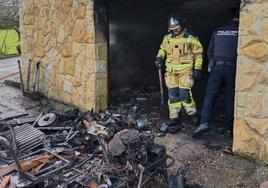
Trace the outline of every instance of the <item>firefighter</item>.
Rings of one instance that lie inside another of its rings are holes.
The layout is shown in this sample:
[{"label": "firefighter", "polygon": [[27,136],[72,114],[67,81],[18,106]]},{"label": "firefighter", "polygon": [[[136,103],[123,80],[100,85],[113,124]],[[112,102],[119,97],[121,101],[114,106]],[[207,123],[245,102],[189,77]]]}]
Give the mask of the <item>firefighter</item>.
[{"label": "firefighter", "polygon": [[200,136],[209,130],[209,122],[211,118],[212,109],[215,102],[217,96],[222,87],[226,88],[225,89],[225,112],[226,116],[225,121],[222,132],[228,133],[232,137],[232,133],[234,114],[234,103],[235,85],[236,65],[237,53],[238,31],[239,20],[238,16],[236,16],[230,23],[215,30],[212,36],[208,49],[208,57],[212,63],[211,73],[210,73],[207,86],[205,97],[201,113],[200,123],[198,128],[194,132],[193,137],[198,137]]},{"label": "firefighter", "polygon": [[168,24],[168,28],[169,34],[165,35],[165,36],[158,52],[156,59],[155,64],[157,68],[162,68],[165,59],[165,68],[166,66],[165,79],[166,85],[168,89],[169,101],[168,99],[169,113],[169,121],[165,123],[167,127],[175,127],[176,131],[182,128],[179,122],[179,113],[183,107],[187,114],[195,119],[197,111],[195,102],[192,95],[191,89],[193,86],[195,80],[199,80],[201,77],[202,61],[203,61],[202,57],[203,49],[201,44],[197,37],[190,33],[185,26],[185,22],[184,18],[174,15],[169,17]]}]

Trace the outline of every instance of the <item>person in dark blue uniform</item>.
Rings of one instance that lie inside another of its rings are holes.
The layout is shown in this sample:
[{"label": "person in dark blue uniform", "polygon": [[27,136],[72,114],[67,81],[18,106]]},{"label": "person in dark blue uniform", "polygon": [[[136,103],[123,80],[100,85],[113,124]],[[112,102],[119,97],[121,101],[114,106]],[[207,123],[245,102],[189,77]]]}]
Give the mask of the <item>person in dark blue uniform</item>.
[{"label": "person in dark blue uniform", "polygon": [[237,53],[238,33],[239,19],[237,15],[233,20],[226,25],[219,28],[215,30],[212,36],[208,49],[208,58],[211,63],[211,72],[209,76],[206,92],[202,109],[201,114],[199,125],[193,134],[193,137],[198,137],[202,135],[209,130],[209,122],[211,118],[212,110],[218,94],[222,87],[225,87],[225,110],[226,116],[224,125],[223,129],[225,133],[226,132],[232,133],[234,114],[234,105],[235,83],[236,67]]}]

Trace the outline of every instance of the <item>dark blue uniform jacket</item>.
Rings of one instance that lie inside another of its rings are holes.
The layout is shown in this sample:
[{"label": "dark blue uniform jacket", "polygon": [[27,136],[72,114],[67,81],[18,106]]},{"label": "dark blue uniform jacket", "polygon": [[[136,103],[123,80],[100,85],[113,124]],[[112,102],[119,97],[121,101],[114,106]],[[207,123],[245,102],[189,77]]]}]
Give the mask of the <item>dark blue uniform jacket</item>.
[{"label": "dark blue uniform jacket", "polygon": [[238,28],[239,22],[237,21],[231,21],[230,23],[215,30],[211,39],[208,49],[208,57],[209,59],[213,59],[215,61],[219,60],[228,61],[236,61],[237,56],[237,52],[238,32]]}]

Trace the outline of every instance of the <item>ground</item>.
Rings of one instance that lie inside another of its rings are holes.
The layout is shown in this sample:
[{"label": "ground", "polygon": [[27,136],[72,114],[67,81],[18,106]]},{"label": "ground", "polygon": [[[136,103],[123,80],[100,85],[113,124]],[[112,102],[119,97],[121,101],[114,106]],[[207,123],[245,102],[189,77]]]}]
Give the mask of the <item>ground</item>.
[{"label": "ground", "polygon": [[[14,57],[12,58],[4,59],[0,59],[0,81],[5,79],[8,76],[18,72],[18,67],[17,60],[20,60],[20,57]],[[18,78],[18,74],[16,77],[16,75],[11,78],[15,79],[13,78]],[[9,78],[10,80],[10,77]]]},{"label": "ground", "polygon": [[[15,30],[11,29],[0,29],[0,55],[1,55],[18,54],[16,47],[20,42],[17,34]],[[6,35],[6,39],[5,37]]]},{"label": "ground", "polygon": [[[118,106],[118,101],[121,101],[120,105],[137,105],[137,118],[145,118],[150,122],[156,137],[156,142],[165,145],[169,156],[174,159],[174,164],[170,167],[168,169],[169,174],[175,173],[182,168],[185,172],[186,183],[187,187],[206,187],[210,188],[233,187],[246,187],[251,188],[260,187],[260,184],[268,179],[268,168],[264,165],[258,163],[254,161],[235,155],[230,152],[231,146],[231,138],[227,136],[223,136],[218,133],[216,128],[211,131],[201,139],[194,139],[190,136],[195,127],[191,123],[189,119],[187,119],[185,115],[182,116],[184,120],[182,123],[184,127],[180,132],[172,135],[166,135],[162,137],[157,137],[157,126],[163,122],[166,118],[162,118],[159,108],[159,101],[150,99],[156,97],[153,95],[146,95],[139,99],[134,97],[124,99],[119,97],[113,98],[113,99]],[[16,112],[38,115],[41,111],[46,112],[56,111],[61,112],[71,108],[65,105],[44,99],[34,101],[30,98],[24,97],[19,89],[3,84],[3,80],[0,80],[0,117],[6,116]],[[214,124],[217,128],[221,118],[221,110],[216,111],[216,117],[219,121]],[[9,77],[8,79],[18,80],[18,75]],[[1,69],[1,61],[0,63],[0,71]],[[170,163],[171,159],[167,162]]]}]

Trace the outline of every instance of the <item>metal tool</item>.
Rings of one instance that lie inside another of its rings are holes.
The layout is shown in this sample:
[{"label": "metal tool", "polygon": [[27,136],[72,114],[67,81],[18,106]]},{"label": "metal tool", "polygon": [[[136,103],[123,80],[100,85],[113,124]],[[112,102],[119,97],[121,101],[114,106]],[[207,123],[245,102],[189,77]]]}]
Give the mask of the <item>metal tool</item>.
[{"label": "metal tool", "polygon": [[29,91],[30,85],[31,70],[31,67],[32,61],[33,60],[29,59],[28,64],[27,70],[28,68],[27,73],[27,77],[26,86],[26,90]]},{"label": "metal tool", "polygon": [[33,92],[34,94],[37,90],[38,91],[39,80],[40,74],[40,65],[41,61],[38,61],[36,64],[35,75],[33,87]]},{"label": "metal tool", "polygon": [[18,65],[20,79],[20,83],[21,89],[23,94],[25,90],[24,89],[24,85],[23,81],[22,72],[20,61],[20,60],[17,61]]},{"label": "metal tool", "polygon": [[139,170],[140,168],[140,173],[139,180],[137,188],[141,188],[142,181],[143,177],[143,174],[145,170],[144,165],[143,167],[140,163],[138,166]]},{"label": "metal tool", "polygon": [[35,125],[43,115],[43,112],[41,112],[38,117],[37,117],[32,125],[34,128]]},{"label": "metal tool", "polygon": [[159,80],[160,86],[161,100],[161,108],[164,108],[164,93],[163,86],[162,73],[162,69],[160,68],[158,68]]},{"label": "metal tool", "polygon": [[67,139],[66,140],[64,143],[64,144],[67,143],[80,132],[78,131],[76,131]]}]

